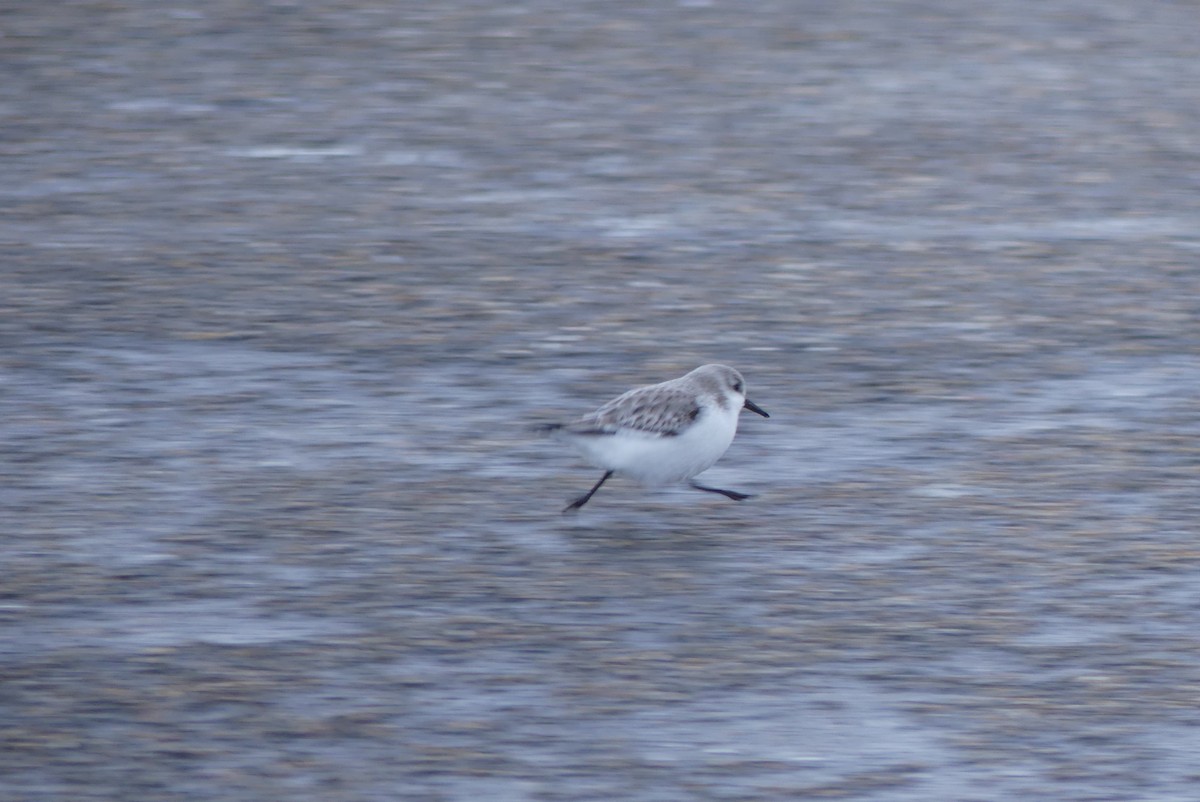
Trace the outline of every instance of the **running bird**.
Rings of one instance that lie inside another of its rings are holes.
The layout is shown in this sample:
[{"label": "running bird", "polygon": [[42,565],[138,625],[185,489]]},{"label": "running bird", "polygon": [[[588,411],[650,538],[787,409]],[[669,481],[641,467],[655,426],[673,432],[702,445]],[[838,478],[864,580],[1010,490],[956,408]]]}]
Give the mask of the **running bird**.
[{"label": "running bird", "polygon": [[711,364],[700,367],[680,378],[627,391],[591,413],[569,423],[545,425],[540,429],[553,433],[570,443],[592,464],[606,471],[596,484],[564,509],[564,513],[580,509],[614,473],[628,477],[647,487],[688,480],[690,486],[703,491],[717,493],[738,501],[751,497],[747,494],[697,484],[692,478],[714,465],[729,447],[735,435],[741,410],[748,409],[766,418],[770,415],[746,397],[744,379],[738,371],[725,365]]}]

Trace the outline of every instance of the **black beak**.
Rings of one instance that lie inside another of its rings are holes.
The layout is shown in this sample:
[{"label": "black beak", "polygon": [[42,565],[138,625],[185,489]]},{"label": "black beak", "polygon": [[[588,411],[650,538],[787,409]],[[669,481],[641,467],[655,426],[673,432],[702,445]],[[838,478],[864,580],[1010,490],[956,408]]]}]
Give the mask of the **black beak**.
[{"label": "black beak", "polygon": [[769,414],[756,404],[747,398],[744,402],[743,408],[748,409],[760,415],[765,418],[770,418]]}]

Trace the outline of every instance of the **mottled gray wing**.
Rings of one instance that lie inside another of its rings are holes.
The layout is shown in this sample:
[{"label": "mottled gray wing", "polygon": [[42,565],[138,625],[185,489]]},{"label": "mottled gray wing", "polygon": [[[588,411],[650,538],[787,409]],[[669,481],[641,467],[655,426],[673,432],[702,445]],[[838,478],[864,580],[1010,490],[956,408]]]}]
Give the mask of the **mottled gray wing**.
[{"label": "mottled gray wing", "polygon": [[702,410],[693,394],[677,388],[655,385],[631,390],[607,403],[594,412],[567,425],[564,429],[576,434],[611,435],[623,429],[627,429],[664,437],[676,436],[694,422]]}]

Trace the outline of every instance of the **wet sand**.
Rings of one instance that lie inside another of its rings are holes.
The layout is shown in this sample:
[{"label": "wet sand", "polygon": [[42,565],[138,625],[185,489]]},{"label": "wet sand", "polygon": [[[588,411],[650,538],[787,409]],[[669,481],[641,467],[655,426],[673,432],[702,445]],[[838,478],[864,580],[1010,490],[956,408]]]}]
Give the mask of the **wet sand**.
[{"label": "wet sand", "polygon": [[[76,4],[11,8],[3,17],[0,333],[0,567],[0,798],[16,800],[786,800],[1192,800],[1200,777],[1198,398],[1200,391],[1200,83],[1195,8],[1173,3],[663,3],[534,3]],[[645,491],[615,479],[576,517],[558,512],[598,476],[528,424],[587,411],[618,392],[718,360],[739,367],[770,420],[745,415],[737,440],[706,481],[758,494],[743,504],[684,489]]]}]

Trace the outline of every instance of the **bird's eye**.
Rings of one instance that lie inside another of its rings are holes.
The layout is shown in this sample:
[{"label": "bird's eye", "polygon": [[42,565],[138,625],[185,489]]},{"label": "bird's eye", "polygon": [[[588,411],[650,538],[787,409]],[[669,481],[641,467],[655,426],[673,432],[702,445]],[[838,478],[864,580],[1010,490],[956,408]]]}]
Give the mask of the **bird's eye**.
[{"label": "bird's eye", "polygon": [[732,386],[735,392],[740,393],[744,392],[744,386],[743,382],[739,381],[735,381]]}]

